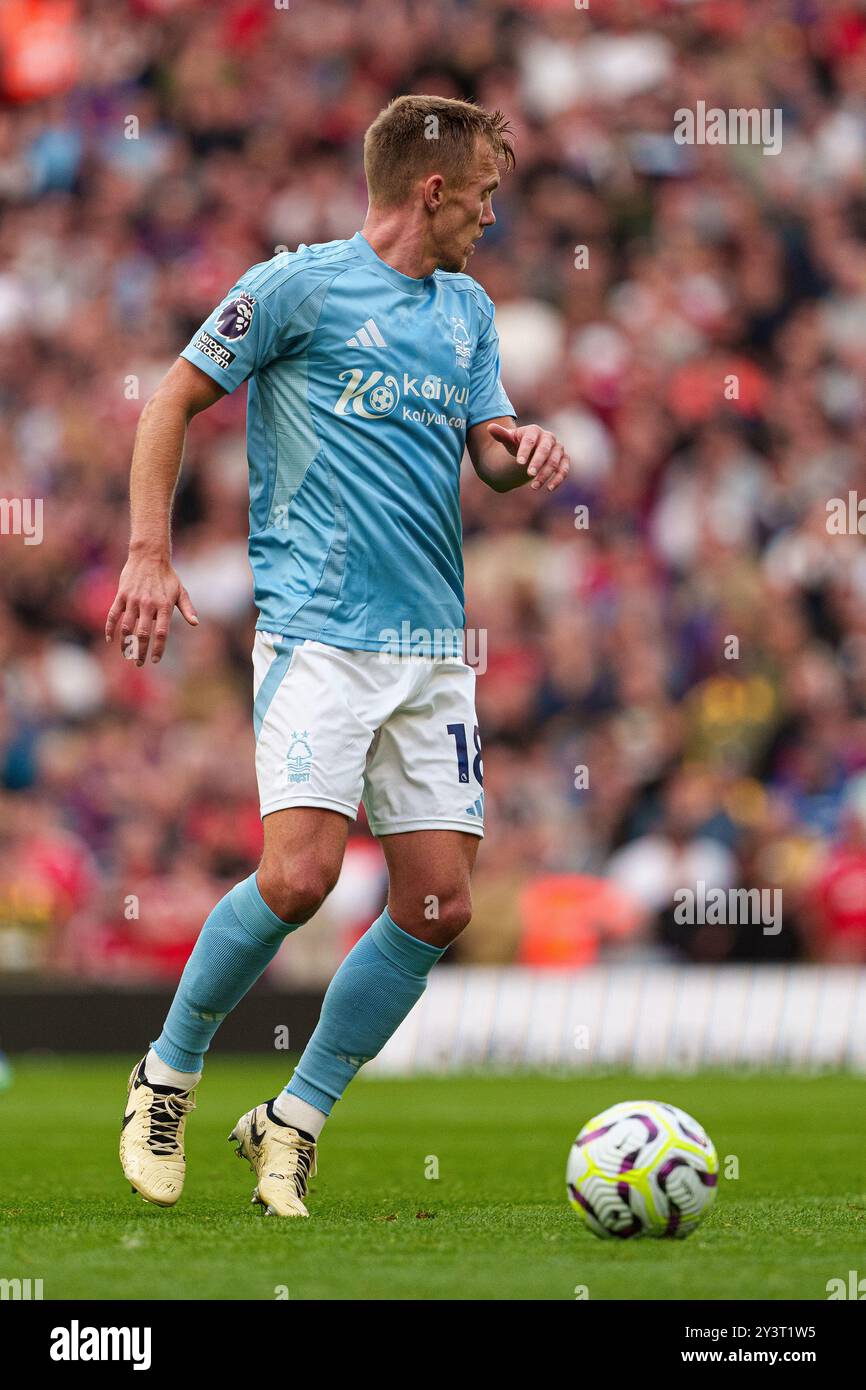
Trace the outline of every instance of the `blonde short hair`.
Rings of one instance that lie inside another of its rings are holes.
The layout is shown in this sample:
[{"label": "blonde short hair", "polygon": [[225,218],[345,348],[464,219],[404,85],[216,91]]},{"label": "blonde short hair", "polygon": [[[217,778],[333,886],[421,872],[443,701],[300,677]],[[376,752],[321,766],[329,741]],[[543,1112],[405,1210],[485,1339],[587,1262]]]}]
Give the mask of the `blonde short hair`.
[{"label": "blonde short hair", "polygon": [[510,128],[501,111],[490,112],[472,102],[426,95],[407,95],[396,98],[382,111],[367,130],[364,141],[364,161],[370,204],[381,207],[398,206],[408,200],[413,186],[420,177],[436,172],[445,174],[459,187],[466,183],[479,136],[486,138],[496,159],[504,159],[507,168],[514,168],[515,160]]}]

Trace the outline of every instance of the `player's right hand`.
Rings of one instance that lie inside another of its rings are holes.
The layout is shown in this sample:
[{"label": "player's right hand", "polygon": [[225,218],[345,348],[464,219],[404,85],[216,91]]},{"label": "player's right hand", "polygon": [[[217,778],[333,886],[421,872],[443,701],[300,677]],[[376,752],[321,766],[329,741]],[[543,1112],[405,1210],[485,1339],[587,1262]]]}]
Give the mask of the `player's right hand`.
[{"label": "player's right hand", "polygon": [[119,623],[122,655],[140,667],[145,663],[149,646],[152,640],[151,661],[159,662],[165,647],[173,611],[176,606],[190,626],[197,626],[199,621],[189,595],[168,559],[130,553],[120,577],[117,594],[107,616],[105,631],[106,642],[111,643]]}]

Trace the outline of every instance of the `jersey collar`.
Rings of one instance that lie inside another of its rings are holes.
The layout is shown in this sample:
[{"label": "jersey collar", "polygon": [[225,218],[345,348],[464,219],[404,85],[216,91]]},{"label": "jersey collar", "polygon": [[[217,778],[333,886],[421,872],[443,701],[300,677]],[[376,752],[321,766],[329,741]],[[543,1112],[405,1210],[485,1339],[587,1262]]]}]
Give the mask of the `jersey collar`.
[{"label": "jersey collar", "polygon": [[409,277],[388,264],[378,255],[359,230],[351,239],[352,244],[360,256],[378,273],[396,287],[406,293],[419,295],[424,293],[434,282],[434,275],[422,278]]}]

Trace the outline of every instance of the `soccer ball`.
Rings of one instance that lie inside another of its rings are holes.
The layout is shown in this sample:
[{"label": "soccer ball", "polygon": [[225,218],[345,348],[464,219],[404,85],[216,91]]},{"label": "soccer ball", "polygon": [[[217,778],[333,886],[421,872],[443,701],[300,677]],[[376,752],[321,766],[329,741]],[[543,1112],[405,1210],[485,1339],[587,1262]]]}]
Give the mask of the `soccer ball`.
[{"label": "soccer ball", "polygon": [[566,1173],[568,1199],[592,1232],[600,1237],[624,1239],[643,1235],[680,1239],[694,1230],[715,1200],[718,1175],[718,1160],[712,1141],[695,1119],[671,1104],[653,1101],[620,1102],[590,1119],[577,1136],[569,1155]]},{"label": "soccer ball", "polygon": [[385,385],[378,385],[372,391],[370,397],[370,402],[373,410],[379,413],[386,413],[393,409],[395,402],[395,394],[389,386]]}]

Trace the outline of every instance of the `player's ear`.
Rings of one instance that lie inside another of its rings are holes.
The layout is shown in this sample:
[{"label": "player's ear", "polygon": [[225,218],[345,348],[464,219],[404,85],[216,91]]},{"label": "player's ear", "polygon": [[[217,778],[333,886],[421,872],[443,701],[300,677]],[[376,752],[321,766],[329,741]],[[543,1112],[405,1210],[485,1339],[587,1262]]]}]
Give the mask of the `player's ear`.
[{"label": "player's ear", "polygon": [[436,211],[441,205],[443,200],[444,178],[439,174],[432,174],[426,180],[424,186],[424,196],[426,208],[431,211]]}]

